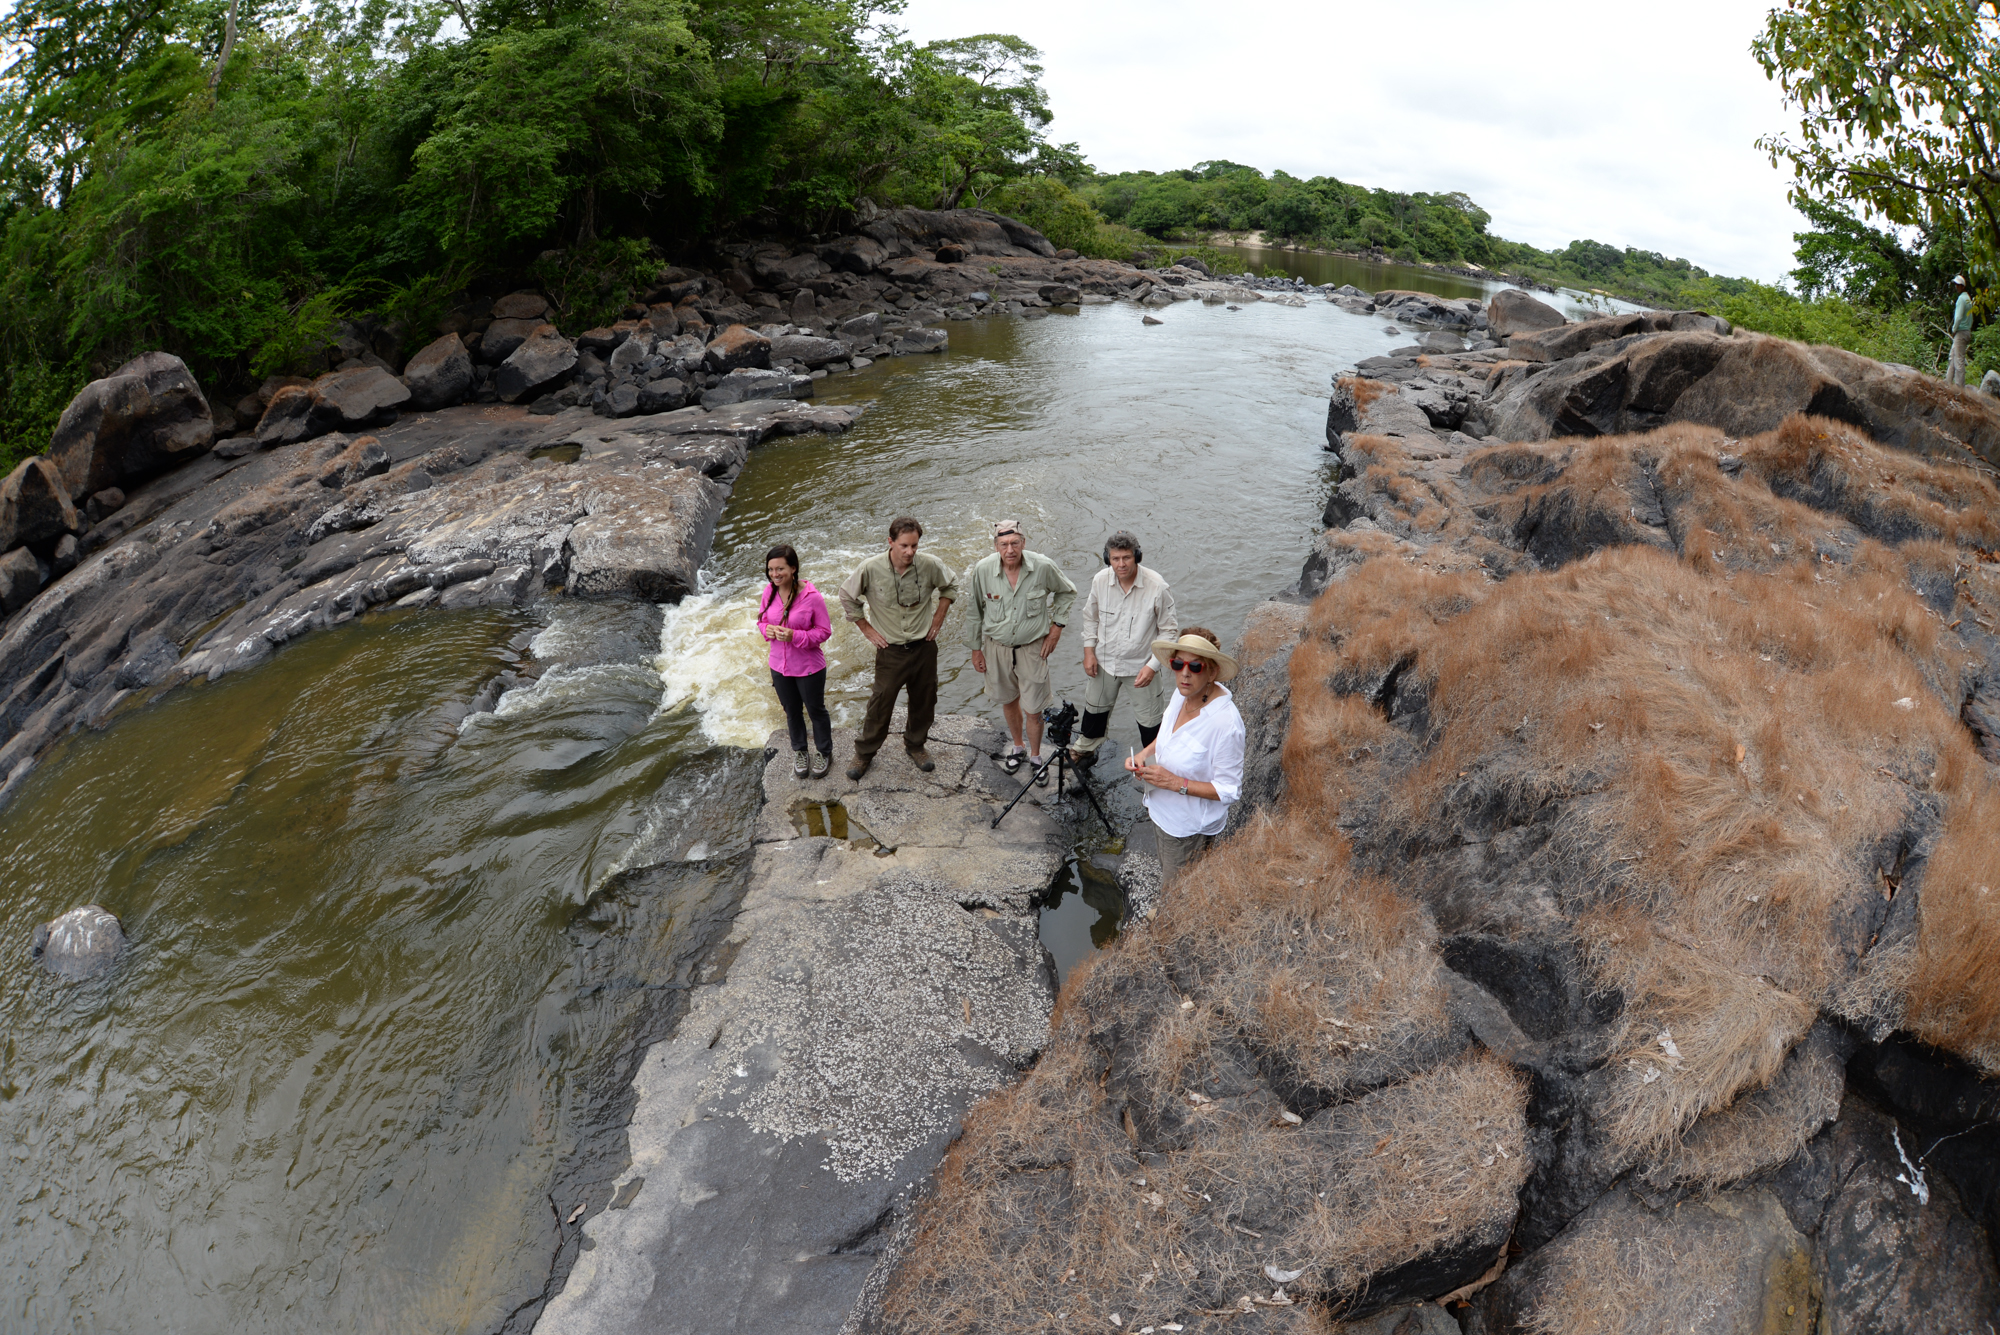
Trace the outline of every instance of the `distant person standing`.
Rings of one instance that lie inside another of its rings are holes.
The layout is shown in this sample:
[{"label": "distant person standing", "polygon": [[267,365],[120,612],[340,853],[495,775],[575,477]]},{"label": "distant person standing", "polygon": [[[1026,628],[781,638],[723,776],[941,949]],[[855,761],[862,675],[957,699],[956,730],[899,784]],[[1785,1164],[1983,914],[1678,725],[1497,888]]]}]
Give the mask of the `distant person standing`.
[{"label": "distant person standing", "polygon": [[1240,798],[1247,729],[1230,693],[1222,684],[1237,675],[1237,661],[1220,649],[1218,636],[1203,627],[1189,627],[1174,641],[1157,641],[1151,649],[1174,674],[1176,689],[1168,703],[1157,740],[1124,765],[1151,789],[1145,800],[1155,833],[1163,887],[1226,826],[1229,806]]},{"label": "distant person standing", "polygon": [[1142,563],[1142,552],[1136,536],[1122,529],[1109,537],[1101,554],[1106,564],[1092,579],[1079,618],[1086,686],[1079,738],[1071,751],[1072,760],[1086,768],[1094,764],[1107,735],[1110,714],[1121,692],[1131,697],[1141,747],[1150,745],[1157,734],[1166,704],[1165,684],[1159,677],[1160,664],[1150,655],[1153,640],[1175,640],[1180,635],[1173,595],[1165,578]]},{"label": "distant person standing", "polygon": [[[824,600],[814,585],[799,578],[800,564],[796,551],[789,544],[778,544],[766,554],[767,588],[761,594],[756,630],[770,644],[769,663],[774,688],[787,718],[795,778],[823,779],[831,768],[832,740],[830,718],[823,700],[827,666],[822,646],[831,634],[830,615]],[[808,765],[808,715],[818,756]]]},{"label": "distant person standing", "polygon": [[1952,326],[1952,335],[1948,373],[1948,382],[1963,387],[1966,382],[1966,364],[1973,327],[1972,303],[1966,278],[1962,274],[1954,276],[1953,283],[1956,294]]},{"label": "distant person standing", "polygon": [[959,590],[945,563],[917,549],[923,532],[919,521],[904,515],[890,522],[888,551],[865,560],[839,588],[844,614],[876,648],[873,686],[861,733],[857,738],[855,762],[844,772],[851,781],[863,778],[885,739],[898,695],[908,690],[908,713],[904,744],[914,764],[927,773],[935,767],[925,748],[935,715],[938,689],[936,637]]},{"label": "distant person standing", "polygon": [[[972,648],[972,667],[984,676],[987,696],[1002,707],[1013,749],[1001,762],[1009,773],[1017,771],[1024,759],[1037,769],[1036,783],[1047,783],[1041,755],[1044,726],[1041,712],[1053,703],[1048,659],[1059,641],[1075,599],[1076,588],[1051,558],[1026,550],[1024,532],[1018,521],[1004,520],[993,525],[995,552],[973,564],[966,576],[966,595],[970,602],[967,636]],[[1025,725],[1027,751],[1022,750]]]}]

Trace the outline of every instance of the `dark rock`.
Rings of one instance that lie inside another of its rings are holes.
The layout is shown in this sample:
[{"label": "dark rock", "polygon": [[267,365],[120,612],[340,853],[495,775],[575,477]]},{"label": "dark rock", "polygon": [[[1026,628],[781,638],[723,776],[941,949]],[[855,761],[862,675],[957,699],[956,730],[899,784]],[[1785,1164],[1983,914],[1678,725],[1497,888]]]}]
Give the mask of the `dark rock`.
[{"label": "dark rock", "polygon": [[56,542],[50,560],[50,564],[53,577],[59,578],[74,569],[81,559],[81,546],[74,534],[66,534]]},{"label": "dark rock", "polygon": [[706,344],[703,361],[704,369],[719,374],[747,368],[768,368],[771,360],[771,340],[742,324],[732,324]]},{"label": "dark rock", "polygon": [[1662,1204],[1657,1210],[1626,1190],[1609,1193],[1587,1211],[1559,1239],[1515,1263],[1478,1300],[1487,1330],[1576,1330],[1592,1328],[1599,1313],[1618,1313],[1620,1330],[1753,1332],[1757,1335],[1806,1335],[1814,1330],[1817,1297],[1807,1245],[1771,1191],[1755,1187]]},{"label": "dark rock", "polygon": [[1983,1329],[2000,1311],[2000,1276],[1983,1230],[1967,1217],[1955,1188],[1944,1176],[1920,1163],[1930,1145],[1919,1143],[1916,1133],[1850,1096],[1837,1119],[1779,1174],[1774,1186],[1797,1226],[1813,1235],[1812,1256],[1824,1284],[1822,1330],[1836,1332],[1954,1331]]},{"label": "dark rock", "polygon": [[595,397],[592,403],[593,411],[600,416],[615,418],[629,417],[641,413],[641,391],[638,386],[628,383],[620,383],[612,386]]},{"label": "dark rock", "polygon": [[200,388],[181,360],[164,352],[148,352],[122,366],[106,378],[88,383],[65,409],[52,436],[47,455],[61,473],[72,501],[108,486],[144,481],[203,453],[215,434],[209,408]]},{"label": "dark rock", "polygon": [[117,918],[93,903],[71,910],[48,923],[38,925],[33,933],[32,954],[49,972],[66,981],[79,981],[100,975],[112,967],[122,951],[126,939]]},{"label": "dark rock", "polygon": [[1513,336],[1509,341],[1508,350],[1511,357],[1522,360],[1556,362],[1575,357],[1603,343],[1635,334],[1656,331],[1652,317],[1640,314],[1627,314],[1601,318]]},{"label": "dark rock", "polygon": [[471,357],[459,335],[451,332],[430,343],[409,360],[402,376],[410,392],[409,406],[418,410],[431,411],[461,402],[473,386],[473,370]]},{"label": "dark rock", "polygon": [[351,370],[332,372],[315,380],[311,392],[313,403],[311,415],[315,435],[334,430],[352,430],[395,420],[396,410],[410,401],[410,389],[388,372],[371,366]]},{"label": "dark rock", "polygon": [[141,689],[155,685],[164,680],[180,658],[179,645],[155,628],[136,637],[128,647],[114,674],[114,685],[121,690]]},{"label": "dark rock", "polygon": [[1156,326],[1161,325],[1165,322],[1154,316],[1150,315],[1146,315],[1142,317],[1142,325],[1149,326]]},{"label": "dark rock", "polygon": [[91,522],[95,523],[122,508],[126,502],[126,494],[121,488],[111,487],[93,494],[86,504],[86,514]]},{"label": "dark rock", "polygon": [[495,320],[542,320],[549,309],[549,304],[545,298],[531,291],[516,293],[501,297],[492,304],[492,314]]},{"label": "dark rock", "polygon": [[1560,327],[1568,323],[1566,317],[1558,310],[1517,289],[1506,289],[1494,295],[1487,307],[1489,329],[1494,337],[1504,339],[1519,334]]},{"label": "dark rock", "polygon": [[[730,372],[702,394],[701,401],[704,407],[711,408],[753,400],[810,397],[811,378],[782,371],[742,368]],[[804,392],[800,392],[802,381]]]},{"label": "dark rock", "polygon": [[939,247],[935,253],[935,257],[939,263],[948,264],[956,264],[966,259],[969,253],[963,246],[954,243]]},{"label": "dark rock", "polygon": [[1078,288],[1068,283],[1047,283],[1038,288],[1038,295],[1045,301],[1052,305],[1073,304],[1079,301],[1081,294]]},{"label": "dark rock", "polygon": [[16,548],[0,557],[0,612],[11,615],[27,604],[43,586],[46,581],[41,564],[32,552],[25,548]]},{"label": "dark rock", "polygon": [[318,474],[319,485],[330,488],[342,488],[364,479],[385,473],[390,466],[390,457],[374,436],[364,436],[354,441],[327,463]]},{"label": "dark rock", "polygon": [[509,356],[496,373],[494,387],[501,399],[510,403],[533,399],[541,394],[566,382],[577,362],[577,348],[551,325],[543,324]]},{"label": "dark rock", "polygon": [[27,545],[44,549],[64,535],[77,533],[84,524],[71,500],[63,474],[46,458],[34,457],[23,461],[0,485],[0,552]]},{"label": "dark rock", "polygon": [[813,320],[817,312],[817,297],[809,287],[802,287],[794,294],[785,311],[793,323],[800,324]]},{"label": "dark rock", "polygon": [[312,420],[314,401],[310,387],[288,386],[279,390],[273,397],[256,429],[256,438],[261,447],[270,448],[295,443],[323,433],[315,429]]},{"label": "dark rock", "polygon": [[1733,332],[1731,323],[1723,318],[1696,311],[1674,312],[1667,327],[1672,332],[1696,331],[1728,336]]},{"label": "dark rock", "polygon": [[[1866,426],[1866,414],[1841,382],[1827,372],[1806,347],[1781,339],[1749,334],[1733,336],[1712,370],[1678,398],[1668,416],[1671,421],[1688,421],[1716,427],[1733,436],[1746,436],[1774,429],[1789,415],[1798,411]],[[1681,335],[1685,338],[1711,336]]]},{"label": "dark rock", "polygon": [[892,350],[900,354],[918,354],[941,353],[948,349],[948,333],[940,329],[913,329],[905,332],[898,336]]},{"label": "dark rock", "polygon": [[1389,319],[1411,326],[1436,329],[1472,329],[1486,327],[1487,318],[1480,303],[1467,299],[1447,299],[1425,292],[1392,289],[1373,294],[1379,312]]},{"label": "dark rock", "polygon": [[653,414],[676,410],[686,405],[690,395],[689,385],[679,377],[667,376],[650,382],[639,388],[637,396],[637,411],[643,414]]},{"label": "dark rock", "polygon": [[545,323],[538,318],[518,318],[514,319],[497,319],[479,336],[478,357],[489,366],[501,364]]},{"label": "dark rock", "polygon": [[815,369],[836,361],[845,360],[849,354],[846,345],[836,340],[805,335],[785,335],[771,340],[770,355],[773,359],[791,360]]}]

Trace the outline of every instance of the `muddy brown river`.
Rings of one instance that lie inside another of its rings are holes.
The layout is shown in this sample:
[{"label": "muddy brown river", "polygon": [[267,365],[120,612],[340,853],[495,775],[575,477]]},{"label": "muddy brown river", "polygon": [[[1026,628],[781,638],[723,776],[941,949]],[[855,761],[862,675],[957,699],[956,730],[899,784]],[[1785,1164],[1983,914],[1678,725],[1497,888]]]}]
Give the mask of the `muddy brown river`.
[{"label": "muddy brown river", "polygon": [[[691,943],[726,910],[764,739],[781,723],[749,615],[766,546],[790,541],[824,590],[884,541],[893,514],[919,515],[928,548],[959,568],[988,550],[988,522],[1012,517],[1082,585],[1111,529],[1129,526],[1176,589],[1183,619],[1236,637],[1249,607],[1295,581],[1333,478],[1321,444],[1329,373],[1407,340],[1315,299],[1307,307],[1173,305],[1149,328],[1130,305],[952,325],[949,355],[900,359],[821,384],[822,397],[870,403],[862,423],[844,438],[784,438],[754,451],[719,529],[700,593],[671,610],[548,599],[527,614],[389,613],[296,642],[259,669],[148,702],[58,748],[1,813],[0,1186],[0,1331],[470,1332],[498,1330],[542,1293],[559,1240],[559,1184],[616,1154],[628,1059],[671,1020],[671,1001],[692,979]],[[118,914],[133,945],[108,979],[63,987],[30,963],[30,927],[86,901]],[[1064,965],[1111,927],[1085,842],[1075,888],[1046,932]],[[828,694],[838,721],[856,721],[867,687],[865,643],[838,622]],[[957,616],[945,628],[943,708],[982,709]],[[540,681],[469,717],[464,702],[518,658],[546,665]],[[1058,694],[1081,698],[1080,644],[1072,635],[1057,652]]]}]

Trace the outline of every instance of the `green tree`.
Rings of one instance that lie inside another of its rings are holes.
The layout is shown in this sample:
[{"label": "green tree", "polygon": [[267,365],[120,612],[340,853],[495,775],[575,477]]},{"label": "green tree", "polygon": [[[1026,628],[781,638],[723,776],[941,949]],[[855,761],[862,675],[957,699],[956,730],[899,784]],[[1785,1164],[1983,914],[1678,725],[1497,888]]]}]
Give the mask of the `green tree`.
[{"label": "green tree", "polygon": [[1784,9],[1772,11],[1751,52],[1802,116],[1797,136],[1774,134],[1757,141],[1773,158],[1794,167],[1794,200],[1850,199],[1894,223],[1962,237],[1968,256],[1991,267],[2000,257],[2000,0],[1787,0]]}]

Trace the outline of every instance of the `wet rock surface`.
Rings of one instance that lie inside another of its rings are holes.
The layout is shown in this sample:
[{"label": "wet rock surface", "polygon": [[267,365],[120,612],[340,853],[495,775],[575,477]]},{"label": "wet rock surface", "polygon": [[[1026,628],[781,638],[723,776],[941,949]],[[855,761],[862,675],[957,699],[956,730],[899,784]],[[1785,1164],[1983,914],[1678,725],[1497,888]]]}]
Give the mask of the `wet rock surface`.
[{"label": "wet rock surface", "polygon": [[[714,414],[695,407],[615,425],[581,408],[541,417],[509,405],[466,406],[402,418],[363,437],[337,433],[228,459],[212,453],[131,491],[117,509],[83,535],[77,567],[50,587],[31,549],[18,549],[19,572],[0,565],[0,603],[21,609],[0,628],[0,790],[20,781],[44,747],[74,724],[101,721],[127,693],[252,667],[300,635],[375,610],[404,606],[514,605],[556,585],[575,595],[675,601],[689,589],[746,451],[771,435],[844,432],[859,410],[784,401],[757,401]],[[284,386],[273,397],[306,396],[311,390]]]},{"label": "wet rock surface", "polygon": [[1055,984],[1032,909],[1062,865],[1055,823],[1031,797],[995,831],[990,820],[1019,786],[994,763],[1003,735],[975,719],[941,717],[928,742],[937,770],[921,774],[891,741],[859,785],[837,777],[852,755],[852,733],[837,731],[833,778],[796,782],[781,746],[768,766],[750,882],[715,976],[696,991],[676,1035],[648,1053],[637,1076],[629,1169],[612,1187],[611,1204],[584,1222],[585,1241],[567,1281],[536,1323],[539,1332],[840,1330],[904,1225],[911,1202],[979,1096],[1015,1081],[1044,1043]]},{"label": "wet rock surface", "polygon": [[110,972],[125,947],[126,940],[118,918],[95,904],[69,910],[49,923],[38,925],[33,934],[32,953],[41,966],[64,981],[80,981]]}]

